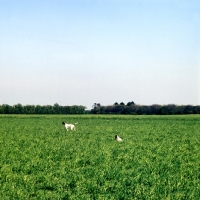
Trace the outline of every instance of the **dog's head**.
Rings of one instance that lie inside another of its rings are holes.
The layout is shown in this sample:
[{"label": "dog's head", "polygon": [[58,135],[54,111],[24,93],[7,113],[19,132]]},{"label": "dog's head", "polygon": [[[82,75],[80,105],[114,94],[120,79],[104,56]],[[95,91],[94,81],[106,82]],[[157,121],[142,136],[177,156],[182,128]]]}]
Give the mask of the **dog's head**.
[{"label": "dog's head", "polygon": [[65,122],[62,122],[63,125],[65,125]]},{"label": "dog's head", "polygon": [[117,139],[118,135],[115,135],[115,139]]}]

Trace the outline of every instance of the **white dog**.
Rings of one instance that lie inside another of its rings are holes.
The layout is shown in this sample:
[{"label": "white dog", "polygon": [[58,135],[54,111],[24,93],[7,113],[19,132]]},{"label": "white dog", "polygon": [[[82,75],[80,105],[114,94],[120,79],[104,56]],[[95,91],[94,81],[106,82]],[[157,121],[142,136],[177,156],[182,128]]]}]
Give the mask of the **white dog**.
[{"label": "white dog", "polygon": [[119,142],[122,142],[123,141],[122,138],[121,138],[117,135],[115,135],[115,139]]},{"label": "white dog", "polygon": [[[61,123],[65,126],[65,127],[68,132],[68,128],[72,129],[70,130],[75,130],[75,125],[71,124],[67,124],[64,122]],[[75,123],[76,124],[79,122]]]}]

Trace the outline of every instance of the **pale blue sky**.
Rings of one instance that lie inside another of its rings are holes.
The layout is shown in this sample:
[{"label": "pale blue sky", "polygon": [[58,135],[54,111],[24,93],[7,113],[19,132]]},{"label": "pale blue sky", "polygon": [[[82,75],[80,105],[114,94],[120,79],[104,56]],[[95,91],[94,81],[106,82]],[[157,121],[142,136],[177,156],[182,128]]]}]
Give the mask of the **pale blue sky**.
[{"label": "pale blue sky", "polygon": [[134,101],[135,103],[146,105],[157,104],[200,105],[200,0],[194,0],[85,0],[0,0],[0,104],[6,104],[13,105],[18,103],[36,105],[52,105],[56,103],[63,105],[85,105],[89,110],[94,103],[100,103],[105,106],[115,103]]}]

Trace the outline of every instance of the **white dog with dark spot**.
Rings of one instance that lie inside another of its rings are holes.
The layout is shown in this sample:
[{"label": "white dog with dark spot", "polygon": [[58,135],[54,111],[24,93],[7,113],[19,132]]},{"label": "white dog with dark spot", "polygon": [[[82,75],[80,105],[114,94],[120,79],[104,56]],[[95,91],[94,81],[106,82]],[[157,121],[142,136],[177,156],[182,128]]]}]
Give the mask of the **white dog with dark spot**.
[{"label": "white dog with dark spot", "polygon": [[122,142],[124,140],[121,138],[117,135],[115,135],[115,139],[119,142]]},{"label": "white dog with dark spot", "polygon": [[[65,127],[68,132],[68,129],[75,130],[75,125],[73,124],[68,124],[64,122],[62,122],[62,123]],[[79,122],[74,123],[77,124]]]}]

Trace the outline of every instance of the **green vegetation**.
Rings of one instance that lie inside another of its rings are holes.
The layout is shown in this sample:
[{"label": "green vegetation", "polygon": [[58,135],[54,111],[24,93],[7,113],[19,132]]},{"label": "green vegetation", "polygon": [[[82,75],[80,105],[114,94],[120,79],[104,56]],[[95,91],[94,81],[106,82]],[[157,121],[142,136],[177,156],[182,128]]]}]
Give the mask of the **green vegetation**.
[{"label": "green vegetation", "polygon": [[93,109],[89,110],[86,110],[86,107],[81,105],[77,106],[78,105],[70,106],[62,106],[57,103],[56,102],[53,106],[49,105],[39,106],[41,105],[26,105],[24,106],[20,104],[17,104],[12,106],[5,104],[0,105],[0,114],[55,114],[115,114],[148,115],[172,115],[179,114],[177,115],[184,114],[200,114],[200,107],[199,105],[195,106],[189,105],[176,105],[172,104],[164,105],[155,105],[157,104],[145,106],[147,105],[137,105],[132,101],[133,102],[129,102],[125,105],[122,101],[119,105],[117,102],[112,105],[108,106],[102,106],[98,103],[93,104]]},{"label": "green vegetation", "polygon": [[[132,199],[159,200],[163,199],[168,200],[173,199],[199,199],[200,195],[200,115],[165,116],[103,115],[6,115],[0,115],[0,199],[13,199],[17,200],[38,199],[86,199],[114,199]],[[66,131],[61,123],[63,121],[70,123],[79,122],[76,126],[76,131]],[[123,138],[123,142],[119,143],[113,139],[116,134]]]},{"label": "green vegetation", "polygon": [[37,105],[26,105],[24,106],[20,104],[18,104],[11,106],[7,104],[4,104],[0,105],[0,114],[84,114],[87,112],[85,111],[86,107],[84,106],[76,106],[78,105],[70,106],[62,106],[56,103],[53,106],[49,105],[43,105],[45,106]]},{"label": "green vegetation", "polygon": [[135,105],[134,102],[128,102],[126,106],[122,101],[119,105],[117,102],[113,104],[115,105],[107,106],[94,106],[92,110],[91,111],[92,114],[123,114],[142,115],[174,115],[179,114],[177,115],[184,114],[200,114],[200,106],[184,105],[176,105],[172,104],[164,105],[155,105],[157,104],[151,105]]}]

